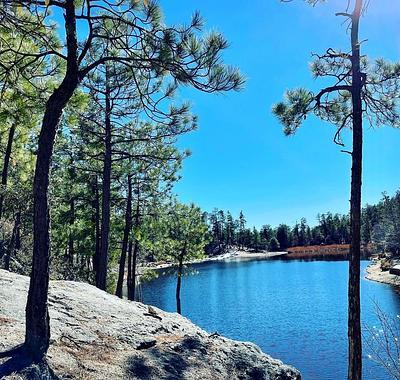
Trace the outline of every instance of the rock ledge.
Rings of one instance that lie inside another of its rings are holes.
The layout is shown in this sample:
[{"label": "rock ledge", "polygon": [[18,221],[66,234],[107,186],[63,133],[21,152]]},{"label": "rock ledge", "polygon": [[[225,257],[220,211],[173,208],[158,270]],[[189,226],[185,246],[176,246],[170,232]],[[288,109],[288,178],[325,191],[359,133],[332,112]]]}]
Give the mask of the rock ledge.
[{"label": "rock ledge", "polygon": [[[168,379],[229,379],[300,380],[300,375],[297,370],[265,354],[254,344],[234,341],[215,334],[209,334],[193,324],[189,320],[174,313],[167,313],[155,308],[139,303],[122,300],[85,283],[62,281],[52,281],[50,286],[49,307],[50,311],[52,340],[48,356],[48,361],[52,371],[41,370],[39,365],[29,371],[18,371],[10,374],[10,359],[0,357],[0,379],[51,378],[53,373],[60,379],[143,379],[149,380]],[[0,352],[10,349],[23,341],[24,333],[24,311],[29,281],[27,277],[0,270]]]}]

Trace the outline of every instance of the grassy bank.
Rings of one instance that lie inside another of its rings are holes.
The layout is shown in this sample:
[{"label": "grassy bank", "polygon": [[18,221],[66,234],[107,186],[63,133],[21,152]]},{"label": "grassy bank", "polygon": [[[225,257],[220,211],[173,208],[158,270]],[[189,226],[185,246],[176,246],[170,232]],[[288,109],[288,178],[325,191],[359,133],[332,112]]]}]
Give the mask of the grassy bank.
[{"label": "grassy bank", "polygon": [[[349,252],[349,244],[334,244],[332,245],[320,245],[310,246],[294,247],[288,248],[288,254],[280,258],[283,260],[347,260]],[[362,247],[362,258],[366,259],[370,257],[372,253],[368,246]]]}]

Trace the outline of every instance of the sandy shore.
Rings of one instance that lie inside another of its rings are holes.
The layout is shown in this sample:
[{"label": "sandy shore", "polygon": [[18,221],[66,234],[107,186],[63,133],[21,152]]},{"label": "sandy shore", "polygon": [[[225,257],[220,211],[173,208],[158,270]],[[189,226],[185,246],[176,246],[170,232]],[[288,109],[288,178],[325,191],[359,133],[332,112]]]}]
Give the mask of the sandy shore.
[{"label": "sandy shore", "polygon": [[371,263],[366,269],[366,271],[365,278],[369,280],[387,284],[394,286],[399,290],[400,290],[400,276],[394,275],[389,273],[389,271],[382,271],[380,266],[380,262],[379,260],[375,260],[371,262]]},{"label": "sandy shore", "polygon": [[[211,257],[207,257],[202,259],[185,262],[185,265],[192,264],[196,264],[217,261],[224,261],[246,259],[257,259],[255,260],[269,259],[278,256],[286,255],[288,252],[256,252],[256,253],[245,251],[239,251],[232,251],[219,255]],[[150,263],[143,266],[138,267],[138,273],[140,274],[149,269],[153,269],[157,270],[171,268],[177,264],[171,263]]]}]

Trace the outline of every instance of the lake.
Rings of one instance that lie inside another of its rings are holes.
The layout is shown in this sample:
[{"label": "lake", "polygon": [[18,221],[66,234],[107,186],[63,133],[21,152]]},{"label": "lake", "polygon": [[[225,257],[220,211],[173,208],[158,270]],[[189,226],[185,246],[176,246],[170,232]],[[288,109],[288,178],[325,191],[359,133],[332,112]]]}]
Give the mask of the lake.
[{"label": "lake", "polygon": [[[347,359],[347,289],[348,263],[344,261],[307,261],[255,260],[231,260],[229,261],[204,263],[192,266],[198,273],[183,277],[182,295],[182,314],[204,329],[210,332],[216,332],[233,339],[254,342],[270,355],[298,368],[305,380],[335,380],[346,379]],[[363,323],[372,326],[377,324],[374,302],[378,302],[381,309],[392,315],[400,314],[400,296],[389,286],[363,279],[361,288],[362,294],[362,313]],[[142,290],[144,302],[168,311],[176,311],[175,290],[176,278],[171,275],[164,275],[143,285]],[[364,380],[388,380],[388,376],[383,370],[366,357],[364,361]],[[369,262],[363,260],[362,269],[363,276]],[[364,355],[369,354],[365,348]]]}]

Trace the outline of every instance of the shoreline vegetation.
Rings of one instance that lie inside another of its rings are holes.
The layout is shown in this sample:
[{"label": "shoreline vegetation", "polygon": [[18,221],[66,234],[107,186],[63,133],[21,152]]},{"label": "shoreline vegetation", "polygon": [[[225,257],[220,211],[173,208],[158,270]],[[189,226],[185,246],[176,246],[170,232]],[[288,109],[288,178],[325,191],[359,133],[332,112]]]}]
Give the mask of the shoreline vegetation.
[{"label": "shoreline vegetation", "polygon": [[[349,244],[337,245],[297,247],[288,248],[288,251],[276,252],[254,252],[239,250],[233,250],[220,255],[189,261],[184,264],[188,265],[235,260],[270,260],[274,259],[283,260],[302,260],[306,261],[317,260],[325,260],[329,261],[342,260],[348,260]],[[368,266],[364,277],[368,280],[382,283],[395,287],[396,291],[400,292],[400,276],[393,274],[388,270],[382,270],[381,263],[382,259],[375,257],[370,247],[363,247],[362,252],[362,259],[372,260]],[[160,270],[173,268],[177,264],[164,262],[162,263],[159,262],[155,263],[149,263],[138,267],[138,275],[140,276],[144,274],[146,270]]]},{"label": "shoreline vegetation", "polygon": [[[329,245],[318,245],[299,247],[294,247],[288,248],[288,254],[283,259],[293,260],[297,259],[302,260],[348,260],[350,248],[350,244],[331,244]],[[361,259],[368,259],[372,256],[373,252],[372,246],[365,245],[361,247]]]},{"label": "shoreline vegetation", "polygon": [[[278,252],[253,252],[241,250],[232,250],[221,254],[188,261],[183,264],[187,265],[198,264],[203,263],[221,261],[235,259],[270,259],[276,257],[280,257],[284,255],[288,255],[286,251]],[[164,269],[176,266],[176,263],[170,262],[151,262],[147,263],[143,263],[144,265],[138,267],[139,271],[145,269]]]},{"label": "shoreline vegetation", "polygon": [[[294,247],[288,248],[287,251],[282,251],[272,252],[264,251],[256,252],[247,250],[233,249],[221,254],[188,261],[183,264],[189,265],[213,262],[235,260],[266,260],[270,259],[293,260],[348,260],[349,246],[348,244],[333,244],[331,245],[310,246]],[[137,267],[137,273],[140,277],[146,270],[156,270],[169,269],[176,266],[177,264],[173,262],[149,262]],[[372,254],[372,249],[369,247],[363,247],[362,252],[362,257],[366,259],[370,258]]]},{"label": "shoreline vegetation", "polygon": [[[336,245],[295,247],[290,248],[286,251],[274,252],[254,252],[242,250],[232,250],[220,255],[185,262],[185,265],[192,265],[215,262],[239,260],[300,260],[304,261],[321,260],[331,261],[342,260],[348,260],[349,244]],[[382,270],[382,259],[373,254],[371,247],[363,247],[362,252],[362,259],[372,260],[368,266],[364,277],[368,280],[377,282],[393,286],[400,293],[400,276],[393,274],[388,270]],[[142,276],[147,270],[160,270],[173,268],[177,264],[164,262],[152,262],[138,267],[138,277]]]}]

